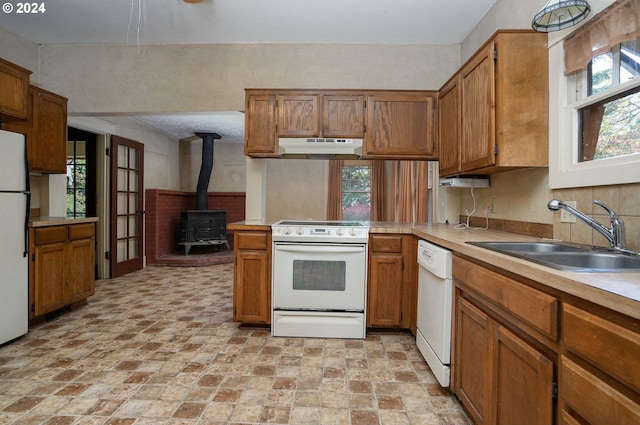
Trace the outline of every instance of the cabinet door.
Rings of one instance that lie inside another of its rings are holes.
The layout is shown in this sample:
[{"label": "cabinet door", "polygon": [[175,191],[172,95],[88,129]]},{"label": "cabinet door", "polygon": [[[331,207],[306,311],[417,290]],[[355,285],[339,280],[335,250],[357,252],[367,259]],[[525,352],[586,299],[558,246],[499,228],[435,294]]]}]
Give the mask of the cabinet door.
[{"label": "cabinet door", "polygon": [[455,329],[455,343],[453,372],[454,376],[454,390],[468,411],[476,425],[486,425],[490,424],[492,412],[491,407],[493,382],[493,349],[494,345],[493,334],[494,323],[486,314],[462,297],[458,296]]},{"label": "cabinet door", "polygon": [[288,95],[278,95],[278,121],[277,132],[279,137],[320,137],[320,122],[319,95],[300,95],[288,94]]},{"label": "cabinet door", "polygon": [[94,283],[95,275],[94,266],[95,262],[94,255],[94,239],[82,239],[70,242],[69,247],[69,253],[67,258],[67,262],[69,269],[69,275],[71,294],[71,303],[81,301],[94,294]]},{"label": "cabinet door", "polygon": [[271,320],[271,261],[270,250],[271,242],[270,233],[263,231],[235,231],[234,236],[235,262],[234,267],[234,321],[258,324],[269,324]]},{"label": "cabinet door", "polygon": [[271,322],[270,301],[270,283],[269,274],[270,270],[267,251],[237,250],[235,257],[234,282],[234,321],[246,323],[268,324]]},{"label": "cabinet door", "polygon": [[31,72],[18,66],[4,60],[0,58],[0,116],[4,116],[22,119],[27,119],[28,115],[28,96],[29,80]]},{"label": "cabinet door", "polygon": [[551,361],[539,352],[502,326],[496,326],[496,334],[494,358],[495,371],[494,380],[496,388],[492,424],[499,425],[547,425],[553,423],[553,396],[552,392],[553,372],[553,365]]},{"label": "cabinet door", "polygon": [[47,173],[66,173],[67,113],[67,99],[37,87],[30,86],[27,105],[28,115],[27,121],[21,122],[7,122],[3,126],[6,130],[26,134],[28,161],[31,171],[37,171]]},{"label": "cabinet door", "polygon": [[460,105],[460,90],[459,79],[457,76],[444,86],[439,93],[438,110],[439,118],[438,122],[439,146],[439,168],[440,176],[447,176],[460,174],[460,129],[462,124],[461,120]]},{"label": "cabinet door", "polygon": [[401,322],[402,280],[403,274],[403,258],[401,253],[390,253],[386,254],[376,253],[372,253],[370,257],[370,271],[368,292],[367,313],[367,326],[372,327],[401,327]]},{"label": "cabinet door", "polygon": [[371,158],[382,157],[417,159],[429,159],[437,157],[437,151],[434,134],[434,119],[435,95],[426,93],[382,93],[367,97],[367,114],[364,155]]},{"label": "cabinet door", "polygon": [[278,157],[278,152],[276,134],[276,95],[257,95],[247,94],[245,122],[245,154],[249,156],[262,157]]},{"label": "cabinet door", "polygon": [[33,88],[35,138],[30,144],[28,140],[28,148],[32,153],[31,169],[54,173],[66,173],[67,114],[67,100],[55,94],[38,88]]},{"label": "cabinet door", "polygon": [[429,159],[438,157],[434,134],[435,94],[427,93],[381,93],[367,96],[366,130],[363,153],[363,157],[375,158],[408,159]]},{"label": "cabinet door", "polygon": [[561,424],[572,424],[573,415],[568,412],[576,412],[585,422],[578,422],[592,425],[636,425],[640,423],[640,405],[637,401],[637,392],[635,399],[631,398],[624,392],[604,381],[597,375],[565,356],[561,356],[559,371],[559,400]]},{"label": "cabinet door", "polygon": [[364,96],[360,95],[322,95],[322,137],[357,138],[364,138]]},{"label": "cabinet door", "polygon": [[461,166],[463,172],[495,164],[495,104],[496,100],[495,93],[495,67],[493,55],[495,43],[491,42],[474,57],[461,71],[461,111],[462,121],[461,144]]},{"label": "cabinet door", "polygon": [[34,305],[32,308],[35,316],[39,316],[63,307],[67,304],[68,296],[68,289],[66,279],[66,266],[65,259],[66,243],[63,242],[48,244],[36,245],[34,249],[34,270],[35,274],[34,297]]}]

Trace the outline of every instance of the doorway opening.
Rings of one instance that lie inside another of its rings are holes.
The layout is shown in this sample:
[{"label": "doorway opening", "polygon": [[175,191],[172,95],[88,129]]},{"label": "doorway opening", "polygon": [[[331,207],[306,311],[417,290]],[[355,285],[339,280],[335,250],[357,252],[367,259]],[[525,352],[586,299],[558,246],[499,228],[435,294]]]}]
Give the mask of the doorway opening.
[{"label": "doorway opening", "polygon": [[68,127],[67,147],[66,188],[67,202],[66,215],[70,218],[93,217],[97,216],[97,135],[89,132],[71,127]]}]

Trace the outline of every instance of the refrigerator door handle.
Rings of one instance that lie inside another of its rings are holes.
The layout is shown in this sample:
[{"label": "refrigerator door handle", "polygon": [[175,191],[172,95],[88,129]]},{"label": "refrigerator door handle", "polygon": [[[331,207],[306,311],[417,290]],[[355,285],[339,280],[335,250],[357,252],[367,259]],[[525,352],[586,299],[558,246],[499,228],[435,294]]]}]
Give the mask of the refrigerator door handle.
[{"label": "refrigerator door handle", "polygon": [[24,248],[23,257],[27,257],[29,253],[28,235],[29,221],[30,210],[31,200],[31,191],[25,191],[23,192],[26,196],[26,202],[25,221],[25,225],[24,232],[25,230],[24,241]]}]

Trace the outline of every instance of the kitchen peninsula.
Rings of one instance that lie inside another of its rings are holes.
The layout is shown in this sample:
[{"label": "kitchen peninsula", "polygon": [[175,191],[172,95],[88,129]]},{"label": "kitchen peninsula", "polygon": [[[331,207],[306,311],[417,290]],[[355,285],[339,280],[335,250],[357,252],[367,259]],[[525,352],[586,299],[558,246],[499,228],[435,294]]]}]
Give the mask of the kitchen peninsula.
[{"label": "kitchen peninsula", "polygon": [[46,314],[67,306],[73,306],[85,303],[88,297],[94,294],[95,270],[95,224],[99,219],[95,217],[81,218],[51,217],[32,217],[29,223],[29,320],[38,321]]},{"label": "kitchen peninsula", "polygon": [[[400,235],[413,240],[424,239],[453,251],[454,306],[451,386],[476,425],[490,423],[493,416],[510,417],[526,415],[536,424],[570,423],[575,414],[601,424],[598,412],[609,411],[611,423],[631,424],[640,421],[640,376],[636,363],[640,353],[640,273],[580,273],[557,270],[468,244],[473,241],[529,241],[541,239],[501,231],[458,229],[453,225],[371,222],[369,230],[370,240],[378,235]],[[234,320],[243,322],[245,316],[236,313],[249,305],[261,312],[261,323],[268,324],[270,319],[271,263],[271,222],[257,220],[232,223],[227,226],[238,237],[260,236],[261,247],[235,244],[236,254],[234,288]],[[411,297],[409,305],[399,304],[412,319],[408,329],[415,330],[416,272],[411,272],[411,288],[397,288]],[[527,382],[527,394],[512,390],[519,387],[518,382]],[[240,287],[245,297],[237,297]],[[405,266],[416,267],[405,260]],[[247,294],[253,302],[247,305]],[[613,352],[616,361],[609,361]],[[369,298],[367,308],[372,309]]]}]

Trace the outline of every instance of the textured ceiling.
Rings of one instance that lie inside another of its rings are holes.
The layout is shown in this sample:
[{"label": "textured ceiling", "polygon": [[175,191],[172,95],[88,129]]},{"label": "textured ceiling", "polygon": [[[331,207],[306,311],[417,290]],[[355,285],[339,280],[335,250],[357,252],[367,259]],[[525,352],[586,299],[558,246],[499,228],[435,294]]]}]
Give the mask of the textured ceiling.
[{"label": "textured ceiling", "polygon": [[[197,4],[189,4],[181,0],[57,0],[37,3],[47,7],[40,13],[17,13],[17,2],[6,1],[4,13],[0,14],[0,26],[38,44],[138,44],[231,43],[371,43],[394,44],[458,44],[464,39],[497,0],[219,0],[205,0]],[[5,9],[14,5],[12,13]]]},{"label": "textured ceiling", "polygon": [[167,134],[179,139],[183,139],[193,137],[195,132],[210,132],[217,133],[221,136],[223,140],[243,141],[244,131],[244,114],[240,112],[213,112],[211,113],[177,114],[160,114],[140,116],[133,116],[134,119],[146,125],[157,129]]}]

